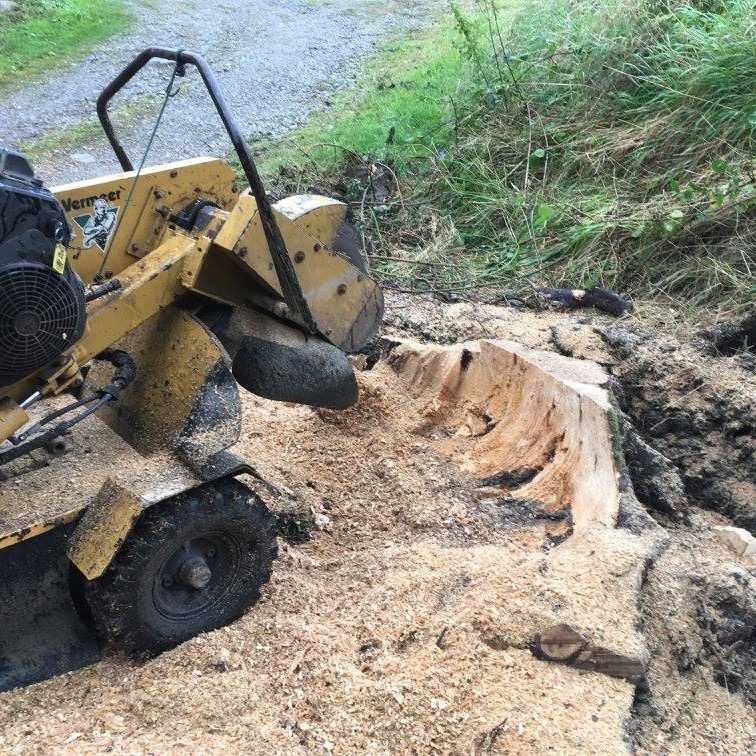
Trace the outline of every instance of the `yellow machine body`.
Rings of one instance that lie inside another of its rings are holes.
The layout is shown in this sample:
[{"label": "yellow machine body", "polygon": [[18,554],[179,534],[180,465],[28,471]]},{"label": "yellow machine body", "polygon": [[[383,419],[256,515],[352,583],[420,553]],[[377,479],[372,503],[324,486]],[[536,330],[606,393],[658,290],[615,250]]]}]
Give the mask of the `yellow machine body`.
[{"label": "yellow machine body", "polygon": [[[75,233],[68,250],[69,262],[87,285],[118,282],[117,288],[87,304],[85,333],[51,365],[9,386],[0,386],[0,445],[39,418],[41,405],[47,411],[70,401],[70,394],[106,384],[113,369],[94,359],[109,347],[125,351],[136,363],[136,378],[115,404],[108,405],[66,433],[63,455],[45,449],[0,466],[0,570],[11,594],[0,602],[0,664],[11,671],[0,674],[0,691],[94,662],[100,655],[99,644],[67,595],[69,564],[87,581],[97,581],[109,567],[145,510],[217,481],[252,474],[252,468],[228,450],[240,438],[241,404],[230,355],[213,330],[182,304],[193,296],[236,312],[231,326],[236,342],[251,335],[262,344],[306,357],[308,345],[316,347],[316,362],[324,346],[349,352],[373,333],[382,312],[381,293],[373,280],[332,246],[347,213],[343,203],[313,195],[289,198],[273,205],[276,219],[315,327],[308,327],[289,311],[262,228],[255,198],[239,190],[235,173],[222,161],[202,158],[149,169],[138,177],[125,173],[53,189]],[[96,199],[105,201],[117,224],[106,248],[84,241],[84,226]],[[202,227],[183,228],[175,222],[176,213],[199,198],[213,202],[206,207]],[[291,365],[292,382],[317,379],[317,371],[297,363]],[[24,612],[38,618],[32,633],[18,618]],[[30,408],[25,406],[30,395],[44,399]],[[269,381],[280,375],[280,365],[273,365]],[[300,401],[296,391],[289,397],[284,386],[281,397]]]},{"label": "yellow machine body", "polygon": [[[268,310],[274,317],[290,318],[258,216],[255,200],[250,194],[233,195],[237,176],[224,162],[214,159],[197,159],[151,169],[140,175],[124,217],[118,222],[122,206],[112,201],[117,228],[109,243],[107,259],[102,248],[77,246],[81,235],[75,234],[70,252],[72,265],[87,284],[100,274],[106,279],[118,278],[122,288],[88,308],[86,333],[60,364],[67,374],[50,376],[47,391],[52,394],[68,387],[79,373],[71,373],[71,363],[81,366],[134,328],[185,293],[194,292],[226,304]],[[278,223],[320,335],[347,352],[374,326],[382,311],[381,293],[375,282],[330,247],[346,217],[345,204],[316,194],[288,198],[274,206]],[[127,197],[134,175],[121,174],[100,180],[77,183],[53,189],[75,230],[76,218],[99,198]],[[202,234],[193,236],[171,224],[170,215],[198,197],[211,197],[220,205]],[[19,401],[32,392],[37,375],[1,389],[0,393]]]},{"label": "yellow machine body", "polygon": [[[105,410],[92,423],[108,423],[130,446],[129,456],[168,452],[190,415],[210,371],[224,354],[213,333],[173,305],[191,291],[227,305],[271,313],[270,326],[290,317],[259,220],[254,197],[238,191],[236,175],[223,160],[196,159],[148,169],[134,182],[134,175],[126,173],[54,188],[75,233],[69,250],[70,262],[85,282],[117,279],[121,287],[88,306],[86,331],[80,341],[61,357],[56,371],[34,375],[0,390],[0,441],[5,440],[29,419],[18,403],[37,390],[53,396],[82,383],[82,367],[113,344],[135,356],[138,367],[138,384],[123,395],[117,411]],[[291,197],[274,205],[277,221],[320,335],[345,351],[362,338],[363,331],[374,327],[381,310],[381,294],[374,281],[331,247],[347,213],[344,203],[315,195]],[[93,501],[105,501],[100,489],[121,491],[132,504],[144,496],[119,480],[111,465],[102,466],[103,480],[90,476],[89,491],[74,490],[71,497],[57,495],[20,516],[16,503],[18,486],[0,486],[0,550],[82,516]],[[97,577],[109,562],[124,534],[122,526],[104,525],[103,519],[118,518],[119,507],[112,503],[108,514],[83,520],[81,528],[93,530],[90,535],[78,534],[70,556],[88,578]],[[81,216],[86,216],[96,199],[105,199],[118,224],[107,251],[95,245],[83,247]],[[210,199],[219,207],[210,209],[208,222],[200,233],[179,229],[171,219],[177,211],[198,198]],[[36,472],[35,490],[56,490],[57,464]],[[238,428],[204,451],[206,457],[233,444]],[[200,480],[191,474],[178,485],[165,487],[165,497]],[[181,468],[183,464],[174,458],[161,467]],[[128,423],[117,421],[127,415]]]},{"label": "yellow machine body", "polygon": [[[143,169],[135,187],[133,173],[125,173],[58,186],[52,190],[62,205],[74,234],[69,253],[70,261],[85,283],[91,282],[97,274],[102,272],[109,276],[116,275],[156,248],[169,224],[165,215],[160,213],[161,208],[183,208],[200,197],[213,201],[221,208],[232,208],[240,192],[235,171],[224,161],[205,157]],[[97,199],[104,200],[116,223],[114,234],[108,239],[109,251],[106,269],[101,271],[105,251],[94,242],[86,248],[81,219],[92,213]]]},{"label": "yellow machine body", "polygon": [[[6,350],[0,390],[0,692],[87,664],[99,658],[99,639],[106,636],[129,653],[156,652],[234,619],[255,600],[275,557],[275,522],[262,501],[233,477],[254,474],[251,466],[231,452],[242,430],[239,385],[263,397],[338,409],[356,402],[357,384],[346,354],[362,349],[376,333],[383,313],[382,295],[351,235],[344,203],[311,193],[270,203],[243,138],[205,61],[194,53],[148,47],[101,93],[97,113],[124,172],[44,190],[21,154],[0,147],[0,191],[14,203],[0,261],[7,299],[18,310],[0,310],[0,324],[21,347]],[[106,113],[109,100],[154,57],[176,63],[175,77],[189,64],[198,68],[233,144],[250,188],[246,190],[225,161],[202,157],[134,171]],[[54,332],[55,349],[46,341],[29,357],[23,338],[37,339],[48,312],[76,318]],[[164,529],[154,534],[156,550],[168,549],[160,566],[132,531],[155,522]],[[130,573],[134,594],[126,593],[118,559],[148,560]],[[28,281],[45,280],[46,292],[67,291],[59,305],[45,294],[26,295]],[[73,421],[56,423],[74,411]],[[22,226],[33,214],[36,225]]]}]

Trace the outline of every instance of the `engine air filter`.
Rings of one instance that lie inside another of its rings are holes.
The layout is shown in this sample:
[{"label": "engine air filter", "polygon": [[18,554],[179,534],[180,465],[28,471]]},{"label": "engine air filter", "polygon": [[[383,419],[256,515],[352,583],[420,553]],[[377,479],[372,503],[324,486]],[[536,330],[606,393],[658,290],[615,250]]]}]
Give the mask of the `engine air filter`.
[{"label": "engine air filter", "polygon": [[81,293],[69,281],[69,276],[59,274],[51,268],[42,264],[19,262],[0,268],[0,386],[17,381],[52,362],[81,337],[85,320]]}]

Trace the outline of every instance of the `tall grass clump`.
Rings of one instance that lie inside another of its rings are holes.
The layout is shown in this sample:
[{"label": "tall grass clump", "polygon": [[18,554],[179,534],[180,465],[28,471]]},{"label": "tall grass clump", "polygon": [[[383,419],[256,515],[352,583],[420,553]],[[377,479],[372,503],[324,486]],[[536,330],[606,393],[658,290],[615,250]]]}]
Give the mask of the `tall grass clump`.
[{"label": "tall grass clump", "polygon": [[434,203],[458,228],[467,251],[482,250],[490,268],[494,259],[498,274],[533,275],[577,286],[605,285],[645,297],[663,295],[689,305],[740,308],[756,300],[753,151],[756,125],[756,47],[754,3],[747,0],[699,0],[692,2],[665,0],[554,0],[550,3],[477,1],[473,14],[454,7],[463,51],[476,44],[488,54],[468,56],[482,88],[457,144],[438,168]]},{"label": "tall grass clump", "polygon": [[[754,0],[473,0],[449,3],[456,51],[463,65],[456,90],[447,94],[449,127],[440,139],[431,132],[417,138],[412,159],[408,161],[401,145],[381,146],[383,160],[403,160],[399,181],[405,183],[401,209],[373,220],[384,238],[398,238],[403,251],[450,263],[439,275],[452,288],[454,282],[511,287],[534,282],[586,287],[600,284],[641,298],[661,298],[684,305],[738,311],[756,302],[756,229],[753,152],[756,141],[756,18]],[[411,269],[391,264],[388,272],[410,276]],[[414,238],[401,229],[414,225],[423,231]]]}]

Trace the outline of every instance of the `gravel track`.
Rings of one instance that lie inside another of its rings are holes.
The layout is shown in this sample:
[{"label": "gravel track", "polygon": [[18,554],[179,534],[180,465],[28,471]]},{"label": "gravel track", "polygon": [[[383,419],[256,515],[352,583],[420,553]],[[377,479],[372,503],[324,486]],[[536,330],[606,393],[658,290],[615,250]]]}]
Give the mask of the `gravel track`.
[{"label": "gravel track", "polygon": [[[327,107],[330,96],[348,86],[379,40],[392,31],[416,28],[429,22],[444,4],[438,0],[335,0],[323,5],[294,0],[213,0],[163,3],[150,7],[133,0],[135,19],[130,31],[97,47],[86,58],[3,97],[0,112],[0,135],[8,146],[32,150],[38,175],[53,184],[89,178],[120,169],[104,137],[86,125],[92,123],[97,95],[138,51],[151,45],[191,49],[206,56],[247,138],[278,138],[302,124],[313,111]],[[190,70],[167,109],[147,163],[153,164],[200,155],[226,155],[231,146],[194,69]],[[172,69],[169,63],[154,62],[118,96],[113,106],[115,125],[136,165],[141,157]]]}]

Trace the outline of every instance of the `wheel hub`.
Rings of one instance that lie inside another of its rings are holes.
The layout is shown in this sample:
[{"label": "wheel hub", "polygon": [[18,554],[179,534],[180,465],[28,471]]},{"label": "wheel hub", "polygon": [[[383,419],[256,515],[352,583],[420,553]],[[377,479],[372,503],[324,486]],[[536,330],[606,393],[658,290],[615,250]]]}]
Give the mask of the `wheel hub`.
[{"label": "wheel hub", "polygon": [[182,583],[187,586],[196,590],[200,590],[206,587],[210,582],[212,578],[212,571],[205,560],[201,557],[193,557],[184,561],[179,570],[179,577]]},{"label": "wheel hub", "polygon": [[236,581],[242,560],[239,544],[230,533],[210,533],[197,534],[185,542],[168,557],[154,579],[152,592],[155,607],[164,617],[174,620],[184,619],[202,614],[221,601],[226,593]]}]

